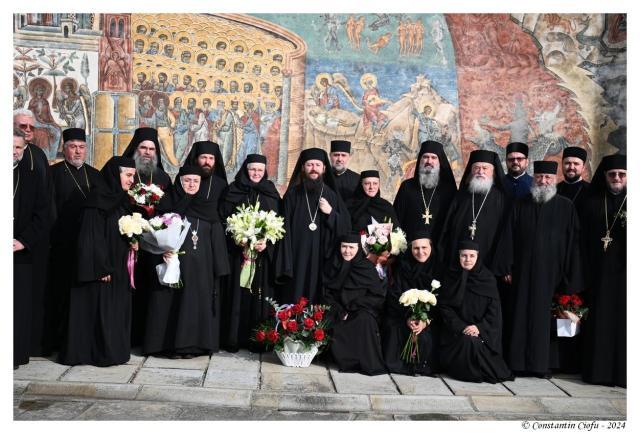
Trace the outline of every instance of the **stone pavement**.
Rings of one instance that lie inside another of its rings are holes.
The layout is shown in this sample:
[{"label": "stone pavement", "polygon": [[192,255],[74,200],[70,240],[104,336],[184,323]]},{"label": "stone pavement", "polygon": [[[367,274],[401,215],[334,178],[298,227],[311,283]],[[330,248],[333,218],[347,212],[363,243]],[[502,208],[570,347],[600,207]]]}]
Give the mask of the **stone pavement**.
[{"label": "stone pavement", "polygon": [[521,378],[500,384],[468,383],[454,380],[444,375],[436,377],[413,377],[393,374],[370,377],[358,374],[341,373],[333,366],[316,360],[309,368],[290,368],[282,365],[273,352],[259,355],[241,351],[235,354],[223,352],[186,360],[177,360],[133,355],[126,365],[103,368],[88,366],[65,367],[45,358],[32,358],[30,362],[14,372],[14,420],[318,420],[626,420],[626,389],[589,385],[581,382],[577,376],[559,376],[551,379]]}]

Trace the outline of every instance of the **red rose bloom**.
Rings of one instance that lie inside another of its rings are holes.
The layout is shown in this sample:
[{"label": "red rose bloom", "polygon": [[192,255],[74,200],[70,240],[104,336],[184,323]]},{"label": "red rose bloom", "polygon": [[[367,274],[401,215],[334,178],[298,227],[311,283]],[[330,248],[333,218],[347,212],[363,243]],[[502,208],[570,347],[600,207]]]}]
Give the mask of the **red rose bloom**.
[{"label": "red rose bloom", "polygon": [[256,341],[261,342],[263,342],[264,341],[266,337],[266,333],[262,330],[258,330],[255,335],[255,337]]},{"label": "red rose bloom", "polygon": [[366,234],[365,230],[360,230],[359,234],[361,235],[361,236]]},{"label": "red rose bloom", "polygon": [[558,297],[558,303],[563,306],[565,306],[571,301],[571,297],[568,295],[562,295]]},{"label": "red rose bloom", "polygon": [[161,198],[156,194],[152,194],[151,198],[152,202],[153,200],[154,202],[159,200]]},{"label": "red rose bloom", "polygon": [[292,313],[295,315],[297,315],[303,312],[304,308],[302,306],[298,305],[294,305],[291,309]]},{"label": "red rose bloom", "polygon": [[575,294],[571,296],[571,300],[573,304],[577,307],[581,306],[582,305],[582,301],[580,297],[577,295]]},{"label": "red rose bloom", "polygon": [[288,321],[286,327],[287,330],[293,332],[299,331],[298,330],[298,326],[296,322],[294,321]]},{"label": "red rose bloom", "polygon": [[324,331],[323,329],[318,329],[314,331],[314,336],[313,336],[316,341],[320,341],[324,340],[325,336]]},{"label": "red rose bloom", "polygon": [[303,324],[304,322],[304,328],[308,330],[309,329],[313,328],[315,325],[315,321],[311,318],[305,318]]},{"label": "red rose bloom", "polygon": [[323,318],[323,311],[321,310],[317,311],[313,314],[313,319],[317,321],[321,321]]},{"label": "red rose bloom", "polygon": [[139,193],[143,195],[146,194],[146,190],[143,188],[142,187],[139,191]]},{"label": "red rose bloom", "polygon": [[271,343],[275,343],[278,339],[279,338],[279,334],[274,330],[269,330],[266,335],[266,337]]},{"label": "red rose bloom", "polygon": [[308,299],[304,298],[306,297],[301,297],[299,300],[298,304],[303,307],[307,305],[308,303]]},{"label": "red rose bloom", "polygon": [[277,313],[277,317],[280,321],[284,321],[283,322],[289,318],[289,315],[287,311],[286,310],[282,310]]}]

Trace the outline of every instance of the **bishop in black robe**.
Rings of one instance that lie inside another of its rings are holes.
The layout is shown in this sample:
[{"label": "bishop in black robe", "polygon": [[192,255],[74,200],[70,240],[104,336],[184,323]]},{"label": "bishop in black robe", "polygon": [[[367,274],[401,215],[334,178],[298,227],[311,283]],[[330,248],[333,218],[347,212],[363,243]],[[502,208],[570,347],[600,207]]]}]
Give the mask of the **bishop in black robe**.
[{"label": "bishop in black robe", "polygon": [[[626,347],[627,337],[627,263],[626,170],[626,155],[616,154],[603,158],[594,175],[589,193],[583,204],[582,223],[582,241],[584,256],[586,287],[586,303],[590,310],[583,324],[582,378],[589,383],[627,387]],[[611,177],[611,173],[625,173],[625,179]]]},{"label": "bishop in black robe", "polygon": [[[566,198],[555,194],[555,184],[544,186],[541,176],[549,175],[554,183],[558,163],[550,161],[535,161],[534,166],[534,182],[531,194],[515,204],[513,211],[505,226],[496,258],[495,273],[500,276],[511,276],[512,287],[506,301],[509,312],[509,323],[505,325],[505,330],[510,332],[507,339],[506,360],[512,370],[518,374],[543,377],[550,375],[551,369],[557,367],[549,362],[557,356],[550,351],[550,340],[555,332],[555,323],[552,318],[551,307],[553,295],[557,293],[573,293],[583,290],[579,246],[579,222],[573,204]],[[549,196],[533,198],[537,187],[550,189]]]},{"label": "bishop in black robe", "polygon": [[[411,332],[407,322],[412,310],[399,303],[399,298],[406,290],[415,289],[432,291],[431,285],[433,278],[433,266],[435,262],[435,253],[432,249],[431,240],[431,234],[426,230],[420,230],[411,237],[409,248],[401,255],[393,266],[393,270],[386,297],[382,334],[383,353],[386,366],[390,372],[408,375],[432,375],[439,371],[435,332],[436,324],[435,309],[430,310],[430,323],[416,336],[419,348],[419,361],[415,363],[406,363],[400,356]],[[422,244],[427,249],[421,257],[419,249]]]},{"label": "bishop in black robe", "polygon": [[[280,295],[277,300],[281,303],[294,303],[302,296],[306,297],[312,304],[321,299],[323,285],[322,272],[326,263],[331,257],[341,235],[349,231],[351,225],[349,214],[339,194],[335,192],[334,178],[329,168],[329,162],[325,151],[317,148],[311,148],[302,151],[293,172],[288,189],[283,198],[283,213],[286,233],[282,241],[276,260],[276,273],[277,282],[282,285],[279,289]],[[303,167],[307,161],[321,163],[324,167],[309,169],[311,177],[318,173],[319,177],[311,178],[305,173]],[[325,200],[331,208],[328,214],[320,210],[320,198]]]},{"label": "bishop in black robe", "polygon": [[[463,268],[461,261],[450,269],[443,280],[442,291],[438,299],[438,307],[442,320],[439,355],[441,366],[453,378],[464,381],[494,383],[513,379],[513,375],[507,366],[502,356],[502,328],[501,305],[495,278],[478,257],[471,269]],[[464,241],[459,244],[460,251],[469,250],[478,251],[478,245],[470,241]],[[477,336],[469,331],[469,326],[475,326],[478,332]]]},{"label": "bishop in black robe", "polygon": [[[421,230],[429,230],[435,246],[437,245],[444,223],[449,208],[457,190],[455,179],[446,155],[441,144],[434,141],[424,141],[422,145],[416,161],[415,171],[413,177],[402,182],[394,200],[393,205],[398,215],[400,227],[408,234]],[[436,184],[432,185],[436,177],[432,171],[439,166]],[[438,165],[432,160],[437,156]],[[425,185],[421,183],[421,175]],[[424,154],[429,154],[423,160]]]},{"label": "bishop in black robe", "polygon": [[134,160],[126,157],[112,157],[101,170],[106,185],[92,192],[83,206],[78,234],[76,280],[70,291],[67,333],[58,357],[58,362],[67,365],[83,365],[106,366],[124,364],[129,360],[131,351],[130,337],[131,331],[131,290],[127,262],[131,246],[129,240],[120,233],[118,221],[122,217],[135,211],[126,190],[133,184],[134,171],[130,171],[130,176],[122,181],[126,174],[120,171],[135,168]]},{"label": "bishop in black robe", "polygon": [[[351,199],[359,183],[360,175],[357,173],[347,168],[347,165],[350,157],[348,157],[344,164],[345,168],[339,171],[336,166],[331,168],[335,179],[336,192],[339,193],[342,199],[345,203],[350,199]],[[333,159],[334,157],[334,153],[345,153],[350,155],[351,149],[351,143],[343,140],[332,140],[330,146],[330,153]]]},{"label": "bishop in black robe", "polygon": [[[253,351],[261,351],[262,347],[249,340],[253,329],[269,317],[270,306],[264,298],[274,298],[274,273],[276,248],[279,246],[268,243],[263,251],[258,253],[254,263],[254,277],[250,288],[240,287],[240,275],[244,258],[244,248],[237,245],[230,239],[228,243],[230,256],[231,273],[226,281],[224,309],[229,318],[225,321],[228,328],[224,340],[228,351],[234,352],[241,348],[248,348]],[[280,215],[281,199],[275,185],[269,180],[266,170],[266,157],[256,154],[250,154],[223,195],[220,208],[223,221],[228,217],[236,213],[239,205],[252,206],[259,202],[259,210],[272,211]],[[248,167],[250,165],[264,166],[264,174],[258,182],[254,182],[249,176]]]},{"label": "bishop in black robe", "polygon": [[[157,284],[149,294],[145,332],[142,350],[143,354],[159,354],[177,357],[189,358],[218,351],[220,346],[220,301],[218,296],[221,277],[230,273],[224,235],[217,208],[222,186],[213,175],[203,179],[201,167],[197,166],[183,166],[177,176],[172,191],[163,198],[157,208],[159,213],[175,212],[192,223],[188,234],[180,250],[186,252],[179,257],[182,288],[174,288]],[[182,185],[181,178],[188,175],[198,175],[203,180],[197,193],[188,195]]]},{"label": "bishop in black robe", "polygon": [[[29,362],[32,341],[33,295],[34,276],[42,272],[34,267],[34,248],[40,245],[42,239],[46,237],[49,213],[49,199],[43,186],[42,171],[32,170],[28,164],[20,164],[18,152],[14,151],[13,186],[13,240],[21,243],[23,247],[17,250],[14,245],[13,258],[13,337],[14,341],[13,350],[14,368]],[[17,141],[21,151],[25,151],[24,137],[14,135],[14,150]],[[30,155],[25,152],[22,156],[22,160]]]},{"label": "bishop in black robe", "polygon": [[379,325],[382,319],[385,297],[385,290],[372,263],[365,258],[360,247],[359,234],[351,233],[341,238],[342,245],[349,243],[355,254],[351,259],[346,259],[343,254],[337,254],[327,266],[326,270],[324,303],[331,306],[328,316],[331,326],[330,352],[341,372],[356,372],[368,375],[377,375],[387,373],[382,353]]}]

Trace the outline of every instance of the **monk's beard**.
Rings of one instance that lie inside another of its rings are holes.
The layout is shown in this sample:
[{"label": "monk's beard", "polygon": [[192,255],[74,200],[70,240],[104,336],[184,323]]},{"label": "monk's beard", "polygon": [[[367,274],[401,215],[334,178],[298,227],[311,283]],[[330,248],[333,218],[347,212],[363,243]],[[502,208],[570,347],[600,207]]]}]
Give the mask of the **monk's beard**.
[{"label": "monk's beard", "polygon": [[438,185],[439,179],[439,175],[440,167],[431,167],[419,166],[419,174],[420,184],[424,187],[428,189],[434,188]]},{"label": "monk's beard", "polygon": [[141,174],[146,176],[150,176],[154,172],[157,165],[157,155],[155,155],[149,160],[145,159],[143,160],[142,156],[136,153],[134,156],[134,159],[137,171]]},{"label": "monk's beard", "polygon": [[311,193],[315,193],[320,191],[323,185],[323,180],[322,176],[320,176],[316,179],[314,180],[310,179],[305,176],[303,179],[303,184],[306,190],[307,191]]},{"label": "monk's beard", "polygon": [[468,190],[472,193],[476,193],[485,194],[489,191],[493,184],[493,178],[482,179],[474,176],[471,179],[468,186]]},{"label": "monk's beard", "polygon": [[557,191],[556,183],[554,183],[547,185],[541,185],[541,186],[534,184],[531,187],[531,192],[534,202],[539,203],[537,204],[545,203],[555,196]]}]

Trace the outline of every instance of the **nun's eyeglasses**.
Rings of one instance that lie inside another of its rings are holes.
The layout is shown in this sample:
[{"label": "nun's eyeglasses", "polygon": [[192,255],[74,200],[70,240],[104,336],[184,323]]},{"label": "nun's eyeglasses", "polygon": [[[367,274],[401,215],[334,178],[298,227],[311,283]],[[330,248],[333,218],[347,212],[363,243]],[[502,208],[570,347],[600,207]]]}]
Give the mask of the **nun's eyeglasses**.
[{"label": "nun's eyeglasses", "polygon": [[626,177],[626,172],[607,172],[607,176],[610,178],[614,179],[617,177],[621,179],[627,178]]}]

